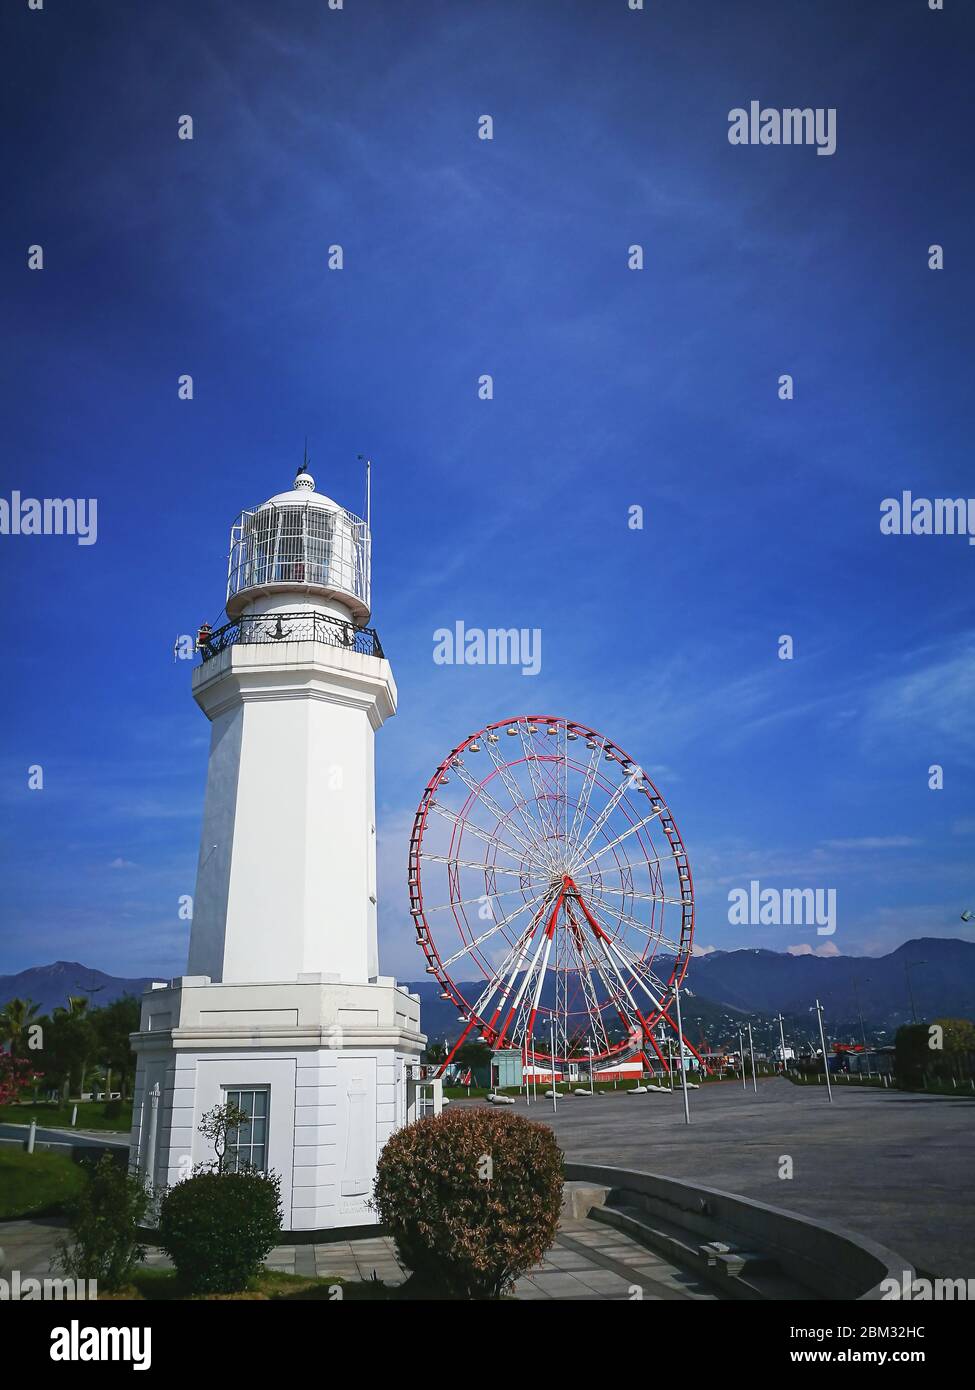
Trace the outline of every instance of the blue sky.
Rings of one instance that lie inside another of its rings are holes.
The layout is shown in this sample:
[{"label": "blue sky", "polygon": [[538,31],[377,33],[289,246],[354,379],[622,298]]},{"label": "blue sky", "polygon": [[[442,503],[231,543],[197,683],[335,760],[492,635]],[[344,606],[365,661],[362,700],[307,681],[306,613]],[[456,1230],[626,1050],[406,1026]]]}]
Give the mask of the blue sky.
[{"label": "blue sky", "polygon": [[[963,538],[880,535],[884,496],[972,496],[970,68],[975,19],[958,3],[933,14],[922,0],[652,3],[633,14],[622,0],[493,3],[289,0],[49,3],[41,13],[8,4],[2,17],[8,163],[2,225],[4,426],[0,495],[97,497],[99,540],[0,536],[7,630],[3,709],[0,973],[66,957],[119,974],[183,972],[188,931],[177,901],[193,891],[209,732],[172,641],[222,610],[228,528],[235,513],[290,484],[306,435],[319,487],[358,511],[363,491],[357,453],[374,458],[374,616],[400,688],[400,713],[378,736],[383,969],[407,979],[422,973],[403,900],[408,827],[423,785],[443,755],[470,730],[519,711],[550,712],[594,725],[654,772],[678,819],[696,873],[699,941],[706,947],[824,945],[805,929],[728,926],[728,890],[741,885],[836,888],[838,925],[828,949],[880,954],[913,935],[971,935],[958,914],[975,903],[975,632],[971,604],[974,551]],[[543,670],[435,666],[432,633],[456,622],[542,629]],[[755,99],[767,106],[836,107],[837,151],[729,145],[728,111]],[[44,245],[44,272],[26,270],[26,247]],[[945,270],[928,270],[929,244],[945,245]],[[779,374],[795,376],[795,400],[777,399]],[[44,766],[44,791],[27,791],[30,764]],[[645,270],[627,270],[632,243],[645,246]],[[182,372],[194,375],[194,401],[176,398]],[[345,269],[327,271],[331,243],[344,246]],[[494,141],[475,138],[481,114],[493,115]],[[778,660],[779,635],[794,636],[795,660]],[[176,139],[180,115],[194,117],[193,142]],[[494,400],[477,399],[480,374],[493,374]],[[944,765],[944,790],[928,790],[930,764]],[[632,504],[646,509],[642,532],[626,526]]]}]

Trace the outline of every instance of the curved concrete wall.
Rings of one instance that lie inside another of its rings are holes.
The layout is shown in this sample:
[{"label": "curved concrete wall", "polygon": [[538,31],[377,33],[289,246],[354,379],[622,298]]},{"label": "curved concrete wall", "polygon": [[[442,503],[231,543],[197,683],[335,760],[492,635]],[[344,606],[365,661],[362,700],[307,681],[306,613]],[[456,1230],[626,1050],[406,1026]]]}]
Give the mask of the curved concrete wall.
[{"label": "curved concrete wall", "polygon": [[761,1251],[774,1259],[788,1278],[810,1290],[813,1297],[844,1300],[881,1299],[880,1281],[893,1277],[900,1285],[905,1273],[912,1281],[916,1273],[911,1263],[886,1247],[834,1225],[716,1189],[653,1174],[606,1166],[566,1163],[566,1179],[605,1186],[621,1198],[634,1197],[647,1215],[682,1229],[698,1243],[729,1239],[744,1249]]}]

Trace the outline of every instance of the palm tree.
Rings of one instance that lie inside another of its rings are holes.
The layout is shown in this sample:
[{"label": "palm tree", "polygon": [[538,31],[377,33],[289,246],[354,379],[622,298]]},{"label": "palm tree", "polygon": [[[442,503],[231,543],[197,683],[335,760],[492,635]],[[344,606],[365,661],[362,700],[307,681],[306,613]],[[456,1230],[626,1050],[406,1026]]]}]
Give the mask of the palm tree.
[{"label": "palm tree", "polygon": [[54,1011],[57,1014],[66,1014],[72,1016],[78,1016],[83,1015],[87,1012],[89,1001],[87,997],[81,996],[67,996],[67,1009],[61,1006],[57,1006]]},{"label": "palm tree", "polygon": [[10,1043],[10,1051],[13,1056],[22,1056],[26,1048],[30,1028],[39,1011],[39,1007],[30,1000],[16,998],[9,1001],[0,1013],[0,1040]]},{"label": "palm tree", "polygon": [[[88,1012],[89,1000],[86,996],[69,996],[67,998],[67,1007],[55,1006],[54,1015],[86,1021],[92,1017]],[[78,1091],[79,1095],[83,1093],[90,1060],[86,1052],[80,1059],[79,1068]]]}]

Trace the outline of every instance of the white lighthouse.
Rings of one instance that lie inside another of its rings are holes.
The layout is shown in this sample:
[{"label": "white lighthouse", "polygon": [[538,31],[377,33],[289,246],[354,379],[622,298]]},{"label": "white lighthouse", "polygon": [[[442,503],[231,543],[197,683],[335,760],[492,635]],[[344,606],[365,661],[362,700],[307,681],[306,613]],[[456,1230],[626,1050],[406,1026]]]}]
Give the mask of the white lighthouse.
[{"label": "white lighthouse", "polygon": [[193,695],[211,723],[211,742],[187,975],[146,993],[138,1035],[132,1160],[157,1190],[213,1156],[197,1129],[202,1114],[229,1099],[251,1116],[232,1141],[229,1161],[273,1170],[280,1175],[286,1227],[298,1231],[372,1223],[369,1201],[377,1156],[390,1133],[412,1116],[407,1070],[422,1050],[418,998],[378,975],[374,735],[396,710],[396,685],[376,633],[365,626],[370,616],[370,536],[368,524],[319,492],[304,466],[290,489],[238,517],[231,530],[227,590],[227,626],[200,634],[201,665],[193,672]]}]

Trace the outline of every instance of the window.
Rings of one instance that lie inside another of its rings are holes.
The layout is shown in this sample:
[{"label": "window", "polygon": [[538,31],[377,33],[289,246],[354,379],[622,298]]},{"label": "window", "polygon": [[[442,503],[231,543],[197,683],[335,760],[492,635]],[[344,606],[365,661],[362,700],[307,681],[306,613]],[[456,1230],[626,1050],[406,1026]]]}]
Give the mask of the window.
[{"label": "window", "polygon": [[236,1130],[228,1133],[224,1165],[225,1171],[238,1171],[248,1168],[263,1172],[267,1172],[267,1129],[269,1105],[269,1088],[264,1088],[225,1089],[226,1101],[244,1111],[249,1118]]},{"label": "window", "polygon": [[330,570],[332,562],[333,528],[333,514],[323,508],[316,506],[307,506],[306,512],[308,575],[309,582],[325,585],[330,584]]}]

